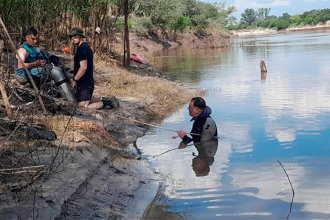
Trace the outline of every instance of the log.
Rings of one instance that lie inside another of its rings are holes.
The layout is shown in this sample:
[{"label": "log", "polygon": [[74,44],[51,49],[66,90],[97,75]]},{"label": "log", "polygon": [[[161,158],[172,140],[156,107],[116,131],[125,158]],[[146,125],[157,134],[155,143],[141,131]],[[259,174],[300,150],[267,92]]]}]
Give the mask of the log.
[{"label": "log", "polygon": [[267,68],[265,63],[262,59],[260,62],[261,76],[261,80],[265,80],[267,75]]},{"label": "log", "polygon": [[[5,108],[7,115],[10,118],[12,115],[12,113],[9,100],[8,97],[5,87],[5,85],[3,83],[4,81],[1,76],[0,85],[0,90],[2,98]],[[2,40],[0,40],[0,58],[1,56],[3,51],[4,45],[4,41]],[[1,60],[0,69],[0,75],[2,76],[4,75],[3,72],[2,62]]]},{"label": "log", "polygon": [[4,103],[6,112],[8,117],[11,118],[12,114],[11,106],[9,101],[5,87],[2,80],[0,82],[0,90],[3,102]]},{"label": "log", "polygon": [[262,59],[260,62],[260,66],[261,72],[267,72],[267,68],[265,63]]}]

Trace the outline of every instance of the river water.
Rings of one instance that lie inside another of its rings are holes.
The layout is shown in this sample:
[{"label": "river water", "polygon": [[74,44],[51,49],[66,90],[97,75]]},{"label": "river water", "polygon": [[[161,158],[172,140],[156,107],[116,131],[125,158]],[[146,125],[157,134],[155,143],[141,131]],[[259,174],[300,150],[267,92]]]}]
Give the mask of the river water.
[{"label": "river water", "polygon": [[[200,88],[209,92],[204,98],[212,110],[212,115],[218,126],[219,136],[217,148],[213,146],[207,156],[201,159],[195,146],[190,146],[184,149],[175,149],[181,140],[171,138],[175,133],[162,129],[154,129],[138,140],[137,145],[142,151],[143,157],[164,179],[163,190],[145,219],[277,219],[330,219],[330,141],[330,32],[317,32],[313,33],[285,33],[270,35],[238,37],[229,48],[213,50],[182,49],[166,51],[156,56],[159,68],[178,77],[181,81],[190,87]],[[187,108],[188,104],[166,119],[160,126],[176,130],[181,128],[189,132],[192,125]],[[268,71],[266,76],[260,74],[259,60],[265,60]],[[199,159],[201,164],[198,170],[195,166]]]}]

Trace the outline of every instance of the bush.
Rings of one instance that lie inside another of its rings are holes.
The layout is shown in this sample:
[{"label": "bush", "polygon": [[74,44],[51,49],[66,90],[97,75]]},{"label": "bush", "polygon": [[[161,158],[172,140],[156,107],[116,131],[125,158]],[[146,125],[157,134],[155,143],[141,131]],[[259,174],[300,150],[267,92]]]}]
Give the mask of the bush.
[{"label": "bush", "polygon": [[153,28],[152,22],[151,22],[150,18],[146,17],[132,17],[130,20],[132,24],[131,30],[140,33],[146,33]]},{"label": "bush", "polygon": [[192,24],[192,23],[189,17],[185,16],[182,16],[178,18],[177,22],[172,25],[172,29],[177,30],[183,31],[186,27],[190,27]]},{"label": "bush", "polygon": [[283,19],[279,20],[276,24],[277,28],[277,30],[280,30],[288,28],[290,25],[290,24],[289,20],[284,20]]}]

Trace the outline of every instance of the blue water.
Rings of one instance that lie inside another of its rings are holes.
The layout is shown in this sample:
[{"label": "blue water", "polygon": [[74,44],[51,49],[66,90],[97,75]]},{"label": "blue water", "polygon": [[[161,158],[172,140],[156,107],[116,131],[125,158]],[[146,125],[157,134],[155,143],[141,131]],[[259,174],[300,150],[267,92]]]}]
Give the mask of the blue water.
[{"label": "blue water", "polygon": [[[213,111],[212,115],[218,125],[219,135],[218,149],[209,162],[209,171],[197,177],[191,165],[198,154],[195,146],[174,150],[159,156],[154,156],[177,147],[180,141],[170,137],[176,134],[160,129],[152,130],[137,142],[147,160],[164,178],[164,190],[162,196],[156,202],[163,211],[176,214],[177,218],[192,219],[330,219],[330,141],[330,32],[316,32],[314,33],[286,33],[273,35],[240,37],[234,40],[231,47],[219,50],[197,50],[181,49],[174,51],[166,51],[158,56],[161,69],[176,76],[189,87],[205,89],[209,93],[204,97]],[[187,105],[165,120],[160,126],[173,129],[183,129],[190,132],[191,124],[187,109]],[[266,77],[261,77],[259,61],[264,59],[268,70]]]}]

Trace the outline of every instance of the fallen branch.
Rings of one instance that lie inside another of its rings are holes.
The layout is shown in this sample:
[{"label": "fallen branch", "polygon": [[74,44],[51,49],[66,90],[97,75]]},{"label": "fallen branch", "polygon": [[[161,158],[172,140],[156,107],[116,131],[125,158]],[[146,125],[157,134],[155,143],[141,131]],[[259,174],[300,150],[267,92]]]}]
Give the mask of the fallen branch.
[{"label": "fallen branch", "polygon": [[280,165],[284,171],[290,184],[292,190],[292,194],[293,193],[291,202],[289,212],[286,219],[288,220],[292,210],[293,203],[295,192],[290,179],[289,176],[286,171],[284,167],[280,161],[278,159],[277,161]]},{"label": "fallen branch", "polygon": [[36,166],[23,167],[15,168],[1,169],[0,172],[11,171],[19,171],[33,169],[42,168],[45,166],[43,165],[38,165]]}]

